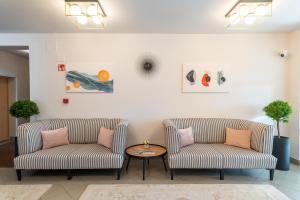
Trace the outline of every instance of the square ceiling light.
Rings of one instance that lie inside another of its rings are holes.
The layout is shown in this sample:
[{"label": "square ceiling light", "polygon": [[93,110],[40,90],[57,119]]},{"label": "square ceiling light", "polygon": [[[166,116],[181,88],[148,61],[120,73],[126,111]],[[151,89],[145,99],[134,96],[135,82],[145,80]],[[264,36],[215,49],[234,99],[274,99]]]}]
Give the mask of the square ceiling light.
[{"label": "square ceiling light", "polygon": [[81,28],[86,29],[103,29],[104,27],[104,21],[107,16],[102,6],[98,0],[65,0],[65,16],[69,17],[71,20],[73,22]]},{"label": "square ceiling light", "polygon": [[255,24],[259,19],[272,16],[272,0],[239,0],[229,11],[225,16],[227,23],[227,28],[246,28],[250,26]]}]

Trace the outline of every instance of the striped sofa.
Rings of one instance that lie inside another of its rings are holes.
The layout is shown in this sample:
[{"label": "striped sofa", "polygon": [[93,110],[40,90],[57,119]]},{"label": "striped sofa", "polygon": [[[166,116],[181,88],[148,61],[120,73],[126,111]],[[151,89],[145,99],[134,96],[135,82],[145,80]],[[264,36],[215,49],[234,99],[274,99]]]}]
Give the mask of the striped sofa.
[{"label": "striped sofa", "polygon": [[[78,169],[113,169],[117,170],[117,179],[120,180],[120,175],[124,160],[124,152],[126,145],[128,122],[120,119],[48,119],[50,120],[45,120],[28,123],[19,126],[17,130],[17,151],[18,153],[14,160],[14,163],[17,174],[18,180],[21,180],[22,174],[21,175],[22,170],[66,170],[68,173],[68,179],[72,178],[71,170]],[[57,129],[67,126],[68,130],[70,144],[49,149],[42,150],[42,144],[41,131]],[[112,150],[102,146],[97,144],[99,131],[101,127],[108,128],[114,130]]]},{"label": "striped sofa", "polygon": [[[253,168],[260,169],[266,169],[270,170],[270,180],[273,180],[274,174],[274,170],[276,165],[277,159],[271,155],[273,142],[273,127],[268,125],[245,120],[233,119],[198,118],[190,119],[169,119],[163,121],[168,151],[168,160],[171,173],[171,179],[173,180],[175,169],[216,169],[220,170],[220,179],[224,180],[224,169],[249,169]],[[228,128],[247,130],[252,130],[251,141],[251,150],[225,145],[226,129]],[[195,144],[181,148],[181,140],[177,130],[190,127],[193,127],[193,131]]]}]

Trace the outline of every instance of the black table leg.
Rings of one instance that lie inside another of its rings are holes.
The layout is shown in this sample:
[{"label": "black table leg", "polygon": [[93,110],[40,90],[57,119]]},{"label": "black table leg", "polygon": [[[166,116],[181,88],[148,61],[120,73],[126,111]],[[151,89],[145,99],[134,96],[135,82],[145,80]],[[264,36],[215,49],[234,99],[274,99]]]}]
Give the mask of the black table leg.
[{"label": "black table leg", "polygon": [[126,172],[127,171],[130,163],[131,157],[132,156],[128,156],[128,160],[126,168]]},{"label": "black table leg", "polygon": [[166,165],[164,156],[162,156],[163,163],[164,165],[165,171],[167,171],[167,166]]},{"label": "black table leg", "polygon": [[143,161],[143,180],[145,180],[145,168],[146,162],[146,158],[144,158]]}]

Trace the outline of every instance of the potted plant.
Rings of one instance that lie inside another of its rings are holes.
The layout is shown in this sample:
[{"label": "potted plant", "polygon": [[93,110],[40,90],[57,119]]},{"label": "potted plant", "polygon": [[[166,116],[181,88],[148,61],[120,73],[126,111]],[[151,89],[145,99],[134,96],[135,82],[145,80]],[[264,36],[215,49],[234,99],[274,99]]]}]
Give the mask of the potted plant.
[{"label": "potted plant", "polygon": [[36,103],[30,100],[21,100],[14,102],[10,107],[9,111],[11,115],[17,118],[22,118],[26,120],[27,121],[29,121],[30,117],[35,115],[39,114],[39,109]]},{"label": "potted plant", "polygon": [[280,124],[281,122],[286,123],[289,121],[289,118],[292,113],[292,109],[288,102],[278,100],[271,103],[263,109],[268,117],[269,117],[276,121],[277,133],[279,134],[276,136],[274,136],[273,147],[273,155],[278,159],[276,167],[276,169],[283,170],[289,170],[290,166],[290,139],[287,137],[281,136],[280,128]]}]

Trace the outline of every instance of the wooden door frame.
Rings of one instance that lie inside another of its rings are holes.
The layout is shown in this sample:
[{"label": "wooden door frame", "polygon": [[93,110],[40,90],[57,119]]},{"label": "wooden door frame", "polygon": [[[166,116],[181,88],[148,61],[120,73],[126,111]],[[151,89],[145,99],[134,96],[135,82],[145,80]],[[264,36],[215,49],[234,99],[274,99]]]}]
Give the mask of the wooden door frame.
[{"label": "wooden door frame", "polygon": [[[8,78],[8,90],[9,96],[8,103],[10,106],[13,102],[17,101],[18,97],[17,90],[18,92],[17,80],[18,82],[16,74],[12,73],[10,73],[0,72],[0,77]],[[16,134],[16,130],[18,125],[18,121],[17,118],[13,117],[10,114],[9,116],[9,137],[14,137]]]}]

